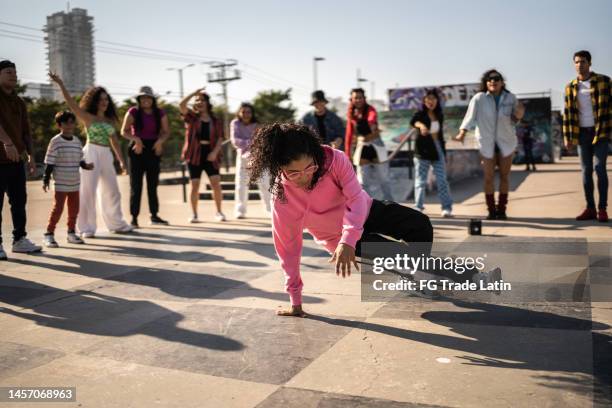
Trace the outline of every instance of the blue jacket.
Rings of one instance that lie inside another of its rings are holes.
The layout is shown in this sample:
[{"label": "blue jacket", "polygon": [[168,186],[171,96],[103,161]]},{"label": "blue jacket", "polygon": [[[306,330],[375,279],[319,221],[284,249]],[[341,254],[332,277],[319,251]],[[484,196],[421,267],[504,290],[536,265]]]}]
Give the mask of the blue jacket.
[{"label": "blue jacket", "polygon": [[[327,109],[324,119],[324,123],[326,130],[326,137],[323,143],[328,144],[338,138],[342,139],[341,147],[344,142],[345,129],[342,120],[333,112]],[[309,112],[303,116],[301,123],[309,127],[318,134],[318,128],[317,119],[314,112]]]}]

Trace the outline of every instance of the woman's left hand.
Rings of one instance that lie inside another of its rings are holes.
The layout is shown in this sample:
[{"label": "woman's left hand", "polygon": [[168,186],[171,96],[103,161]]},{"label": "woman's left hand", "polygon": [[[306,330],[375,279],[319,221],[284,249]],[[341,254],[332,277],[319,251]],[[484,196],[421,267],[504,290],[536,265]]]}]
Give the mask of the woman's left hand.
[{"label": "woman's left hand", "polygon": [[127,172],[127,168],[125,162],[121,161],[120,160],[119,166],[120,164],[120,175],[125,175],[129,172]]},{"label": "woman's left hand", "polygon": [[161,140],[157,140],[154,145],[153,148],[154,152],[157,156],[161,156],[163,152],[163,141]]},{"label": "woman's left hand", "polygon": [[359,267],[356,261],[355,254],[355,249],[349,245],[341,243],[337,247],[334,253],[329,261],[331,263],[335,262],[335,270],[338,277],[342,272],[342,277],[350,276],[351,272],[351,263],[353,263],[356,269],[359,270]]}]

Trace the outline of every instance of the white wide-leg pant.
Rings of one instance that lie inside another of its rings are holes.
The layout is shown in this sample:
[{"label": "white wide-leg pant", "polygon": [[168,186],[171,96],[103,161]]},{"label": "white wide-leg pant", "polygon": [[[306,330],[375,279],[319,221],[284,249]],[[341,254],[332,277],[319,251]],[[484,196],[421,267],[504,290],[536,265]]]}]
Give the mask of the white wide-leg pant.
[{"label": "white wide-leg pant", "polygon": [[[249,187],[248,183],[249,177],[248,166],[248,158],[243,158],[238,152],[236,160],[235,194],[235,216],[243,216],[247,213],[248,193]],[[269,191],[270,183],[269,176],[266,172],[258,182],[258,186],[261,200],[267,214],[271,214],[271,195]]]},{"label": "white wide-leg pant", "polygon": [[[131,228],[124,219],[121,208],[121,196],[118,185],[116,172],[113,163],[113,155],[110,147],[102,146],[88,143],[83,147],[84,159],[87,163],[94,163],[94,170],[80,169],[81,177],[79,214],[77,220],[77,227],[80,233],[95,233],[97,228],[96,217],[96,199],[101,210],[103,219],[109,231],[123,231]],[[98,190],[98,183],[101,184]]]}]

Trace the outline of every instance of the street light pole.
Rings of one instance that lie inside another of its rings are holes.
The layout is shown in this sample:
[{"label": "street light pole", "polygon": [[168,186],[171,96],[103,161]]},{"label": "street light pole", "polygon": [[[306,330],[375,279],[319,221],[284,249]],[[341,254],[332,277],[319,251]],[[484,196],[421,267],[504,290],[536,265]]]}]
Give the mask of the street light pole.
[{"label": "street light pole", "polygon": [[313,83],[314,87],[313,91],[319,90],[318,89],[318,81],[317,62],[319,61],[323,61],[326,59],[322,57],[313,57]]},{"label": "street light pole", "polygon": [[358,88],[362,86],[360,84],[363,82],[367,82],[368,80],[364,78],[361,77],[361,72],[359,68],[357,70],[357,79],[356,77],[357,82],[357,86]]},{"label": "street light pole", "polygon": [[184,98],[183,74],[183,70],[189,67],[191,67],[195,65],[196,64],[192,63],[180,68],[171,67],[173,68],[167,68],[168,71],[178,71],[179,81],[179,93],[181,100]]}]

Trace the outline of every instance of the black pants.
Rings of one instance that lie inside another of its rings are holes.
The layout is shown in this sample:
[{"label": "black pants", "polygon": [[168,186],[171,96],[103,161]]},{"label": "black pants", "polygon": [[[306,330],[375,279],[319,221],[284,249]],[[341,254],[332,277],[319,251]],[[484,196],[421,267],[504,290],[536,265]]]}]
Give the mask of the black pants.
[{"label": "black pants", "polygon": [[[397,254],[407,254],[411,257],[430,256],[433,240],[433,228],[428,216],[418,211],[391,201],[386,201],[373,200],[369,215],[366,221],[361,239],[356,244],[356,255],[362,257],[361,243],[386,243],[384,253],[373,254],[364,252],[363,258],[386,257],[393,257]],[[477,271],[471,270],[459,275],[451,270],[422,270],[425,272],[458,282],[469,281]],[[389,239],[381,235],[389,236],[395,240]]]},{"label": "black pants", "polygon": [[131,144],[129,149],[130,167],[130,185],[131,189],[130,198],[130,212],[133,217],[138,217],[140,210],[143,182],[143,176],[146,175],[147,191],[149,207],[151,215],[157,215],[159,208],[157,189],[159,181],[161,157],[156,155],[153,149],[155,140],[143,140],[144,147],[141,154],[136,154],[132,149],[133,144]]},{"label": "black pants", "polygon": [[530,144],[525,144],[524,146],[525,160],[526,168],[529,169],[531,164],[531,166],[535,171],[535,160],[533,156],[533,146]]},{"label": "black pants", "polygon": [[5,193],[8,196],[13,224],[13,243],[26,236],[25,225],[26,227],[26,204],[27,200],[26,183],[26,171],[24,161],[16,163],[0,164],[0,245],[2,242],[1,233],[2,211]]}]

